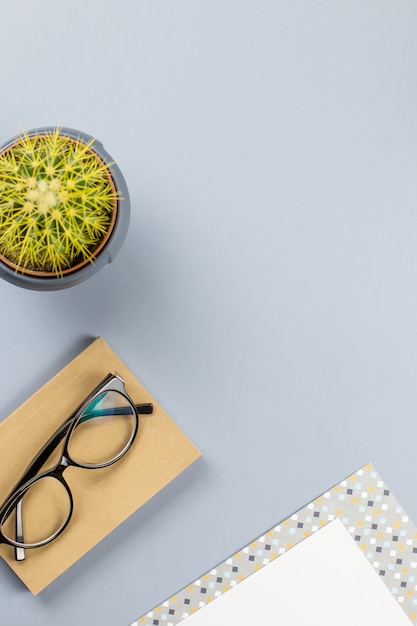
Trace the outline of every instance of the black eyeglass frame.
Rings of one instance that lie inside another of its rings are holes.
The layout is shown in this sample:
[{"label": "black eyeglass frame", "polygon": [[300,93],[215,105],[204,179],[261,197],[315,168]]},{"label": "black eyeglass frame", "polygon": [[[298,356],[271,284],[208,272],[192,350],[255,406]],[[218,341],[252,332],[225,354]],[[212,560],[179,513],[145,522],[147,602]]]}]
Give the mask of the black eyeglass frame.
[{"label": "black eyeglass frame", "polygon": [[[108,467],[120,460],[131,448],[139,430],[139,414],[150,414],[154,411],[152,403],[135,404],[126,392],[123,379],[117,374],[108,374],[83,402],[55,432],[36,455],[31,462],[20,479],[0,507],[0,542],[14,547],[16,560],[21,561],[25,559],[25,549],[42,547],[52,542],[63,532],[70,522],[74,507],[74,502],[70,488],[63,475],[64,471],[70,466],[86,469],[98,469]],[[88,464],[73,459],[69,453],[68,448],[70,439],[73,432],[78,425],[85,410],[97,398],[107,391],[115,391],[119,393],[125,398],[132,409],[134,420],[134,425],[132,433],[124,448],[113,458],[103,463]],[[22,499],[31,486],[40,480],[49,476],[59,481],[66,490],[69,501],[68,515],[63,525],[55,532],[45,539],[35,543],[25,543],[23,535],[22,512]],[[2,527],[15,508],[16,510],[16,540],[6,537],[2,531]],[[38,473],[60,443],[64,441],[60,460],[51,468],[39,474]]]}]

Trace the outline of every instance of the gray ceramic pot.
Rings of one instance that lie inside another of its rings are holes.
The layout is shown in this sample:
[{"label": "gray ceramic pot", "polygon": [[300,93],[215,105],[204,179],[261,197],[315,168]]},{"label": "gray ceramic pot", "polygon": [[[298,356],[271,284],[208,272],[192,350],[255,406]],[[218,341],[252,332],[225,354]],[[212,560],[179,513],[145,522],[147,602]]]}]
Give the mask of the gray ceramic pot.
[{"label": "gray ceramic pot", "polygon": [[[0,259],[0,277],[15,285],[34,290],[45,291],[64,289],[79,284],[94,275],[102,268],[112,261],[121,248],[127,233],[130,219],[130,200],[126,182],[119,168],[100,142],[94,139],[91,149],[107,164],[116,189],[119,195],[116,218],[110,237],[97,255],[94,261],[61,276],[50,275],[46,276],[36,275],[17,271],[8,265]],[[60,129],[60,134],[85,143],[90,141],[94,138],[83,132],[64,127]],[[56,127],[43,127],[30,130],[27,134],[31,136],[50,133],[55,131]],[[17,141],[20,137],[16,137],[0,147],[1,153]]]}]

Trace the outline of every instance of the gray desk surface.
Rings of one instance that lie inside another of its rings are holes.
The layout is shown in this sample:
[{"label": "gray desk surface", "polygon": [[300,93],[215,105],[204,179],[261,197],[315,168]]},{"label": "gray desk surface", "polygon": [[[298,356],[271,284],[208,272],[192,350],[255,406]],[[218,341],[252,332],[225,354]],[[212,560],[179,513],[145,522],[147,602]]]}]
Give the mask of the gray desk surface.
[{"label": "gray desk surface", "polygon": [[133,211],[128,239],[115,262],[87,283],[64,292],[35,293],[1,282],[2,358],[0,416],[4,417],[99,334],[103,336],[202,451],[204,457],[35,599],[2,562],[0,566],[1,624],[124,626],[365,463],[371,460],[413,519],[417,520],[414,480],[416,475],[417,337],[417,5],[414,0],[294,0],[175,0],[80,1],[64,2],[18,0],[1,5],[1,142],[25,128],[56,123],[80,129],[100,138],[122,168],[130,187]]}]

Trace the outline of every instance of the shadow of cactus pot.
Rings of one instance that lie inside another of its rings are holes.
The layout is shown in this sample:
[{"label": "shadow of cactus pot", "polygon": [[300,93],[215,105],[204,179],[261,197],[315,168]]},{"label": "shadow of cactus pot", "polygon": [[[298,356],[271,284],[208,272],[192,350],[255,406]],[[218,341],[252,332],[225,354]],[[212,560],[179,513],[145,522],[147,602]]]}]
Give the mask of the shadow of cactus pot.
[{"label": "shadow of cactus pot", "polygon": [[130,202],[126,182],[119,168],[100,142],[83,132],[67,128],[43,127],[25,132],[0,147],[0,277],[16,285],[35,290],[47,291],[67,288],[83,282],[113,260],[120,249],[127,234],[130,216]]}]

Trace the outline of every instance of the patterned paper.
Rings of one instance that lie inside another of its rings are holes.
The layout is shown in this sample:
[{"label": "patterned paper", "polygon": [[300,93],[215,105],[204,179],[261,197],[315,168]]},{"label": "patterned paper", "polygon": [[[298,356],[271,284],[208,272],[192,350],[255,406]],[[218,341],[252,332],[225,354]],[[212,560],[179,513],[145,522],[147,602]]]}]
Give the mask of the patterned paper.
[{"label": "patterned paper", "polygon": [[368,464],[299,511],[266,533],[188,586],[180,592],[136,621],[130,626],[176,626],[193,613],[279,556],[335,518],[339,518],[405,612],[413,624],[417,624],[417,529],[371,464]]}]

